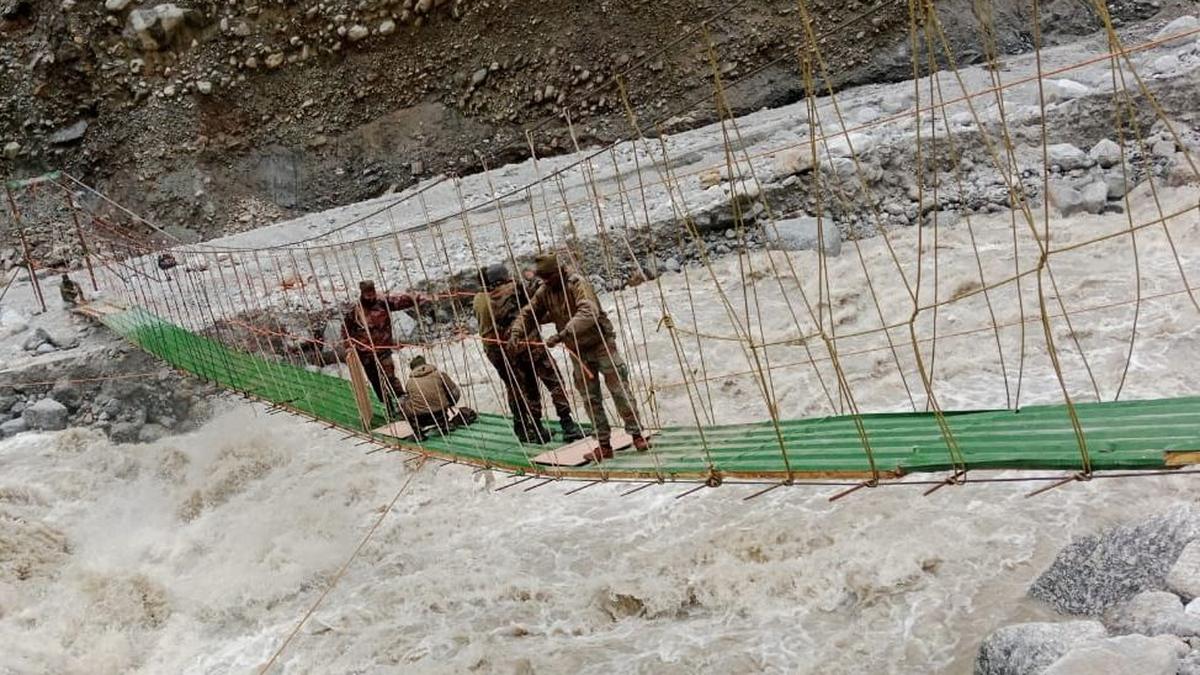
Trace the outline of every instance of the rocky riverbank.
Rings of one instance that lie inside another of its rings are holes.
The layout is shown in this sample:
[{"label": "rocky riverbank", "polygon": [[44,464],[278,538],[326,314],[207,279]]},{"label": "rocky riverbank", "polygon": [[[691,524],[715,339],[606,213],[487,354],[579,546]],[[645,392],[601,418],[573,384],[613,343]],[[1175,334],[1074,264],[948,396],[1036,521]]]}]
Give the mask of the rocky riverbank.
[{"label": "rocky riverbank", "polygon": [[1061,550],[1051,566],[1036,579],[1029,590],[1029,596],[1049,605],[1063,617],[1062,621],[1015,624],[998,629],[983,641],[975,665],[976,675],[1200,675],[1200,509],[1190,503],[1154,517],[1075,539]]}]

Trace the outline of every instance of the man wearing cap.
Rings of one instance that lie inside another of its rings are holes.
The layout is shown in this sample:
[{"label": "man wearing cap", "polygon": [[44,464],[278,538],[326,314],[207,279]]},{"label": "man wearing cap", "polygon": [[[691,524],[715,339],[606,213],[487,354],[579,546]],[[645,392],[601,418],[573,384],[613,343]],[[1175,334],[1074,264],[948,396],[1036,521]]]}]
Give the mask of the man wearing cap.
[{"label": "man wearing cap", "polygon": [[[528,305],[530,294],[525,284],[513,280],[504,264],[494,264],[479,271],[483,290],[475,295],[473,303],[485,354],[504,383],[509,406],[514,422],[514,432],[522,443],[544,444],[552,440],[552,435],[542,424],[542,400],[538,380],[549,390],[565,442],[571,442],[583,438],[582,430],[573,418],[568,398],[557,370],[547,349],[541,344],[520,345],[510,353],[506,347],[513,326],[523,306]],[[526,334],[537,330],[526,325]]]},{"label": "man wearing cap", "polygon": [[404,395],[404,389],[397,379],[392,354],[395,344],[390,312],[408,309],[427,299],[419,294],[392,294],[380,297],[377,293],[373,281],[363,281],[359,283],[360,297],[343,318],[343,336],[347,343],[347,349],[353,349],[357,354],[367,378],[380,401],[384,404],[390,415],[394,416],[399,412],[398,399]]},{"label": "man wearing cap", "polygon": [[590,460],[598,462],[613,456],[610,425],[603,407],[603,395],[600,384],[602,377],[637,451],[646,451],[650,445],[643,435],[633,400],[627,368],[617,351],[614,330],[611,322],[601,307],[595,292],[581,276],[562,265],[555,254],[541,254],[535,260],[535,274],[543,282],[514,322],[509,339],[509,350],[514,351],[527,341],[526,335],[537,336],[535,325],[553,322],[558,332],[543,343],[550,349],[562,343],[573,355],[575,386],[587,402],[588,414],[599,442],[599,448],[588,456]]},{"label": "man wearing cap", "polygon": [[431,427],[439,434],[445,434],[462,424],[469,424],[475,417],[474,411],[464,407],[458,408],[459,415],[452,417],[453,408],[462,395],[460,389],[451,377],[426,361],[423,356],[419,355],[409,361],[410,373],[407,383],[408,394],[402,405],[402,411],[409,422],[417,439],[425,439],[425,429]]}]

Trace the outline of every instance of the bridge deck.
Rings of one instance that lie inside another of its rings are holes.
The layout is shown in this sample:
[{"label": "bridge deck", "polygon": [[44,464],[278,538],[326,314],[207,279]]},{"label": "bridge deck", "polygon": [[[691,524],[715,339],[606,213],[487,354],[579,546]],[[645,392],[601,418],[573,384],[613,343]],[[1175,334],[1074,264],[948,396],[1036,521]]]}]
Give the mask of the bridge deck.
[{"label": "bridge deck", "polygon": [[[530,459],[548,448],[521,445],[513,435],[509,418],[483,413],[476,424],[424,442],[378,437],[386,443],[458,462],[550,476],[703,480],[714,470],[724,478],[798,478],[869,477],[872,473],[854,418],[847,416],[783,421],[777,430],[772,422],[702,428],[677,426],[660,430],[654,449],[647,453],[623,452],[604,464],[570,468],[536,465]],[[94,307],[83,310],[151,353],[181,369],[229,388],[352,431],[362,428],[349,381],[231,349],[214,340],[193,334],[144,310]],[[1200,459],[1200,397],[1077,404],[1093,470],[1158,470]],[[1030,406],[1019,410],[947,412],[946,418],[969,469],[1071,470],[1081,468],[1081,453],[1064,405]],[[887,478],[917,472],[953,471],[955,466],[934,416],[929,413],[868,414],[861,417],[878,470]],[[375,402],[377,419],[383,425],[382,408]]]}]

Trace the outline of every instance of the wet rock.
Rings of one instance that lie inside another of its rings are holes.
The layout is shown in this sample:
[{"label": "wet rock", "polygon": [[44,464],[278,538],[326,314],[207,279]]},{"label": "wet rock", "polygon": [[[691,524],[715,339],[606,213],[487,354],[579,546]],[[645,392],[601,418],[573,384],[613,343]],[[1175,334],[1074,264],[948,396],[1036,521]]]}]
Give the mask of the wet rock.
[{"label": "wet rock", "polygon": [[396,24],[392,19],[388,19],[381,22],[378,29],[379,34],[384,36],[393,34],[396,30]]},{"label": "wet rock", "polygon": [[1097,163],[1103,168],[1108,169],[1118,164],[1121,160],[1121,149],[1119,145],[1110,139],[1102,139],[1093,146],[1089,153],[1089,157]]},{"label": "wet rock", "polygon": [[4,145],[3,152],[4,157],[11,160],[16,158],[19,154],[21,150],[21,145],[16,141],[10,141]]},{"label": "wet rock", "polygon": [[61,403],[73,412],[77,410],[81,402],[81,392],[74,383],[69,379],[64,377],[57,380],[50,391],[50,397]]},{"label": "wet rock", "polygon": [[1126,635],[1097,641],[1074,647],[1044,671],[1041,675],[1176,675],[1180,657],[1187,653],[1189,647],[1177,637],[1169,636],[1148,637],[1141,635]]},{"label": "wet rock", "polygon": [[1105,617],[1105,622],[1114,634],[1124,634],[1196,636],[1200,636],[1200,617],[1185,613],[1183,604],[1178,596],[1166,591],[1147,591],[1139,594],[1109,611]]},{"label": "wet rock", "polygon": [[1033,584],[1028,592],[1030,596],[1049,603],[1060,612],[1068,614],[1098,615],[1113,606],[1143,591],[1163,589],[1167,574],[1187,543],[1200,536],[1200,511],[1189,505],[1135,524],[1119,526],[1099,534],[1077,538],[1060,551],[1054,562]]},{"label": "wet rock", "polygon": [[[1166,578],[1167,587],[1186,601],[1191,601],[1200,597],[1200,539],[1186,545],[1171,568]],[[1189,602],[1189,610],[1193,605]]]},{"label": "wet rock", "polygon": [[1041,672],[1067,653],[1071,648],[1087,641],[1103,639],[1106,635],[1104,627],[1097,621],[1071,621],[1062,623],[1039,622],[1017,624],[1003,627],[991,633],[982,643],[976,658],[974,671],[975,675],[1024,675]]},{"label": "wet rock", "polygon": [[44,398],[23,411],[22,415],[25,422],[31,429],[40,430],[61,430],[66,428],[69,414],[68,408],[51,398]]},{"label": "wet rock", "polygon": [[357,42],[362,40],[369,36],[370,32],[366,26],[360,25],[354,25],[349,28],[347,32],[347,38],[352,42]]},{"label": "wet rock", "polygon": [[208,95],[212,93],[213,87],[211,82],[202,80],[196,83],[196,88],[198,92],[203,95]]},{"label": "wet rock", "polygon": [[145,443],[151,443],[156,442],[169,434],[168,430],[160,424],[152,423],[147,423],[138,431],[137,438],[138,442]]},{"label": "wet rock", "polygon": [[28,430],[28,425],[22,416],[0,423],[0,438],[8,438]]},{"label": "wet rock", "polygon": [[89,125],[86,120],[80,120],[67,127],[59,130],[49,135],[48,140],[51,144],[60,145],[70,144],[82,138],[86,132]]},{"label": "wet rock", "polygon": [[281,51],[276,53],[273,53],[267,56],[264,63],[268,69],[276,69],[283,65],[285,61],[285,56]]},{"label": "wet rock", "polygon": [[484,83],[487,78],[490,71],[485,67],[477,70],[472,74],[470,82],[472,87],[478,87]]},{"label": "wet rock", "polygon": [[40,343],[34,352],[41,355],[49,354],[58,350],[54,345],[48,342]]},{"label": "wet rock", "polygon": [[117,443],[133,443],[138,441],[140,432],[143,425],[135,421],[124,421],[113,424],[109,432],[109,437],[112,442]]},{"label": "wet rock", "polygon": [[1052,165],[1057,165],[1063,172],[1091,167],[1094,161],[1079,148],[1069,143],[1061,143],[1048,146],[1047,151],[1048,162]]},{"label": "wet rock", "polygon": [[805,217],[782,219],[764,223],[764,229],[768,247],[780,250],[814,250],[823,242],[825,255],[836,256],[841,252],[841,233],[831,217],[825,215],[819,225],[816,217]]}]

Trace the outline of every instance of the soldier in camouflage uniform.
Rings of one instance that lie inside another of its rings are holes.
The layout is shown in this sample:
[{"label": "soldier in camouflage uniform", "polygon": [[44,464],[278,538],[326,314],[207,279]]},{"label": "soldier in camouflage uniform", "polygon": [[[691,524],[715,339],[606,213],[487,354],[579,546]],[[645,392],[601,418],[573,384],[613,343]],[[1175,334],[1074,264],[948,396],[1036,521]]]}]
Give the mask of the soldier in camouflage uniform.
[{"label": "soldier in camouflage uniform", "polygon": [[568,398],[557,370],[547,349],[542,345],[523,345],[511,352],[506,347],[512,327],[522,307],[528,303],[530,295],[525,283],[514,281],[501,263],[479,270],[484,290],[476,294],[473,304],[485,353],[505,385],[508,402],[514,422],[514,431],[522,443],[548,443],[552,438],[551,434],[542,424],[542,397],[538,384],[539,380],[549,391],[565,441],[570,442],[583,438],[582,428],[574,421]]},{"label": "soldier in camouflage uniform", "polygon": [[390,415],[396,416],[400,413],[399,400],[405,393],[395,374],[395,367],[392,355],[395,346],[390,312],[412,308],[425,299],[418,294],[393,294],[385,296],[378,295],[373,281],[361,281],[360,286],[360,297],[343,317],[343,337],[346,341],[348,349],[352,349],[357,353],[365,374],[380,402],[384,404]]},{"label": "soldier in camouflage uniform", "polygon": [[591,287],[581,276],[562,265],[554,254],[543,254],[536,258],[534,271],[542,283],[514,323],[509,340],[509,347],[511,351],[524,344],[529,336],[537,336],[536,330],[530,328],[540,322],[553,323],[558,332],[545,341],[545,347],[552,348],[562,343],[574,356],[574,385],[587,402],[589,418],[593,425],[600,447],[587,458],[597,462],[613,457],[610,425],[603,407],[602,377],[637,451],[649,449],[649,442],[644,438],[633,399],[627,367],[618,353],[613,327]]}]

